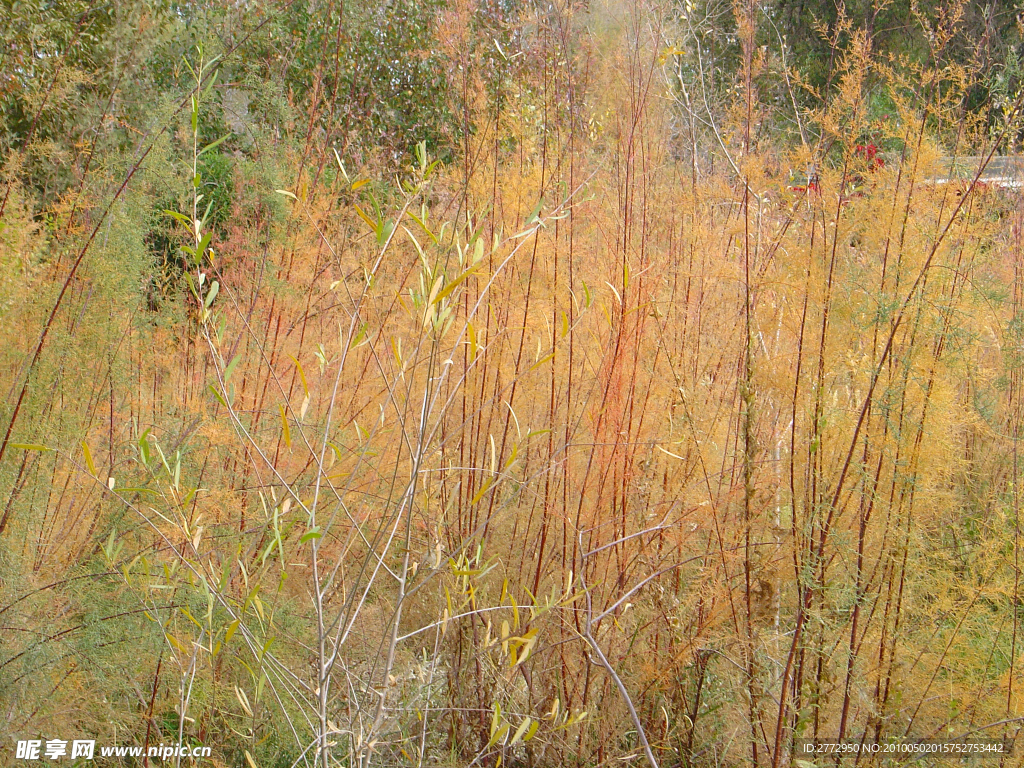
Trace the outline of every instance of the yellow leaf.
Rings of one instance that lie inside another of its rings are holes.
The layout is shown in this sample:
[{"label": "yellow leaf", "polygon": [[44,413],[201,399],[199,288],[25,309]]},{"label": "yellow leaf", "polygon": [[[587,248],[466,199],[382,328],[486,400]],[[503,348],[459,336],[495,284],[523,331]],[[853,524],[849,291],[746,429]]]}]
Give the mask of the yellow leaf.
[{"label": "yellow leaf", "polygon": [[530,727],[533,721],[528,715],[515,732],[509,743],[509,747],[515,745],[524,735]]},{"label": "yellow leaf", "polygon": [[470,345],[472,359],[475,361],[479,351],[479,347],[475,328],[471,322],[467,323],[467,327]]},{"label": "yellow leaf", "polygon": [[483,485],[471,501],[470,507],[479,502],[494,484],[494,476],[486,480]]},{"label": "yellow leaf", "polygon": [[244,691],[235,686],[236,697],[240,704],[247,714],[251,717],[253,713],[247,697]]},{"label": "yellow leaf", "polygon": [[290,431],[284,407],[283,405],[279,406],[282,425],[282,430],[283,438],[287,446],[291,447]]},{"label": "yellow leaf", "polygon": [[[476,263],[465,270],[444,288],[436,297],[433,301],[439,303],[445,298],[461,283],[482,267],[482,263]],[[478,241],[481,246],[483,241]]]},{"label": "yellow leaf", "polygon": [[302,365],[295,356],[290,356],[295,364],[301,380],[305,394],[308,398],[309,393],[309,389]]},{"label": "yellow leaf", "polygon": [[552,352],[537,361],[529,370],[531,372],[535,370],[541,366],[548,361],[555,357],[555,352]]},{"label": "yellow leaf", "polygon": [[228,627],[225,634],[224,643],[229,642],[233,635],[237,630],[241,619],[235,619]]},{"label": "yellow leaf", "polygon": [[375,233],[377,231],[378,227],[377,223],[370,219],[368,215],[356,204],[354,207],[357,213],[368,225]]},{"label": "yellow leaf", "polygon": [[80,446],[82,446],[86,467],[93,476],[97,476],[97,471],[95,466],[88,445],[83,440]]}]

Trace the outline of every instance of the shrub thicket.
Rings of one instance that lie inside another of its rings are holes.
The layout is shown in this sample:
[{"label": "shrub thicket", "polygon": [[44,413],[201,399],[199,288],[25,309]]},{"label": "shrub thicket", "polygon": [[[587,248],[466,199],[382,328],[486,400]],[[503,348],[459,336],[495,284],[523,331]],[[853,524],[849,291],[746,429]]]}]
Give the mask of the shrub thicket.
[{"label": "shrub thicket", "polygon": [[[599,765],[632,760],[667,766],[799,765],[801,739],[892,741],[1013,737],[1020,718],[1020,625],[1021,215],[1017,192],[945,180],[947,157],[1013,150],[1021,133],[1014,63],[967,55],[977,36],[973,11],[883,5],[818,15],[812,5],[394,2],[376,6],[310,1],[167,3],[140,0],[109,5],[6,3],[0,69],[0,305],[5,399],[0,412],[0,750],[26,738],[95,738],[102,744],[211,746],[217,766]],[[983,54],[1017,44],[996,5]]]}]

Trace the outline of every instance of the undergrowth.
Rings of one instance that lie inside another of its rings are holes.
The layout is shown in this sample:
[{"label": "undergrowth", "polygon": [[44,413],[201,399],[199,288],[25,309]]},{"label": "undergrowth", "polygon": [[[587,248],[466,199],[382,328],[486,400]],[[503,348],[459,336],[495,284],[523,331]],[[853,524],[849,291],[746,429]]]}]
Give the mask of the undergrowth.
[{"label": "undergrowth", "polygon": [[[387,59],[364,71],[373,31],[343,28],[337,5],[306,18],[337,34],[283,35],[289,9],[260,4],[190,20],[190,47],[171,63],[172,33],[141,42],[123,65],[146,69],[167,90],[161,119],[108,138],[126,82],[114,85],[91,144],[11,143],[0,210],[0,366],[5,373],[0,464],[0,727],[6,740],[90,737],[104,743],[209,745],[221,766],[520,765],[798,766],[802,741],[1013,737],[1019,724],[1020,207],[1016,192],[945,180],[945,159],[1014,145],[1020,96],[985,125],[962,109],[974,73],[943,53],[958,24],[955,13],[934,23],[929,63],[881,59],[852,19],[836,27],[828,91],[804,83],[760,6],[737,4],[719,54],[736,65],[730,80],[703,56],[719,13],[594,2],[589,8],[447,4],[404,13],[390,32],[412,25],[402,66],[409,85],[367,118],[349,108],[386,80]],[[37,178],[48,151],[71,175],[48,186]],[[55,75],[61,105],[73,107],[67,72]],[[178,23],[155,14],[154,29]]]}]

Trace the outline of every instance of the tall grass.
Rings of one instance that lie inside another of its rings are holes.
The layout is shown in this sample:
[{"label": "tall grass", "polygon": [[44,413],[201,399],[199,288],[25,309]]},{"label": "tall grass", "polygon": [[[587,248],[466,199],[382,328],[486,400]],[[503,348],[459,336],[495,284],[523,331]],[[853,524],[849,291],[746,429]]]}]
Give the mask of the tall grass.
[{"label": "tall grass", "polygon": [[[215,74],[231,60],[193,51],[182,70],[180,110],[136,152],[88,172],[110,183],[106,198],[85,187],[40,226],[26,188],[9,181],[1,231],[6,385],[0,608],[3,723],[7,739],[80,733],[113,742],[210,744],[223,765],[602,765],[625,759],[657,765],[792,765],[800,738],[868,740],[1013,735],[1019,721],[1018,318],[1019,205],[1013,194],[936,182],[942,156],[990,146],[957,113],[966,74],[954,67],[918,73],[922,88],[872,57],[866,36],[836,60],[834,94],[817,110],[806,109],[784,51],[755,46],[766,19],[754,3],[735,9],[740,75],[727,101],[693,53],[694,25],[653,6],[607,4],[526,11],[495,52],[456,32],[475,9],[453,5],[439,23],[465,120],[459,162],[439,163],[423,143],[401,168],[353,162],[310,127],[342,94],[317,101],[284,139],[235,164],[227,213],[203,215],[216,190],[206,160],[220,151],[202,126],[220,108]],[[174,245],[154,284],[153,227]],[[777,137],[796,125],[802,140],[794,149]],[[818,182],[792,182],[813,161]],[[891,106],[881,117],[870,103],[882,92]],[[884,166],[856,145],[881,145]]]}]

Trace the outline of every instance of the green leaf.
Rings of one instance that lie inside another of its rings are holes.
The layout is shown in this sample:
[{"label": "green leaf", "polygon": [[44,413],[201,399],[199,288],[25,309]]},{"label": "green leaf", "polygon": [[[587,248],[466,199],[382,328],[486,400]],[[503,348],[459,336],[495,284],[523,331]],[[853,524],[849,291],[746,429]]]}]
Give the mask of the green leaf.
[{"label": "green leaf", "polygon": [[212,239],[212,232],[207,232],[200,241],[197,248],[193,253],[197,258],[201,258],[205,253]]},{"label": "green leaf", "polygon": [[233,372],[241,357],[241,353],[237,353],[231,360],[225,368],[223,376],[225,383],[229,380]]},{"label": "green leaf", "polygon": [[411,217],[431,239],[435,245],[438,244],[439,240],[437,236],[432,232],[423,219],[411,211],[407,211],[407,215]]},{"label": "green leaf", "polygon": [[[200,229],[205,230],[207,221],[208,220],[213,203],[213,199],[211,198],[206,207],[200,222]],[[197,255],[197,264],[203,253],[201,250]],[[196,199],[197,204],[200,197]]]},{"label": "green leaf", "polygon": [[52,451],[52,449],[40,444],[9,443],[11,448],[24,450],[39,451],[43,452]]},{"label": "green leaf", "polygon": [[495,708],[491,723],[490,738],[484,750],[488,750],[492,747],[506,734],[509,729],[509,725],[502,722],[500,705],[495,704]]},{"label": "green leaf", "polygon": [[204,307],[209,308],[219,292],[219,282],[215,280],[211,284],[210,288],[204,300]]},{"label": "green leaf", "polygon": [[231,137],[231,133],[221,137],[205,147],[198,153],[197,157],[200,157],[204,154],[214,149],[226,140]]},{"label": "green leaf", "polygon": [[300,538],[300,544],[303,544],[310,540],[322,538],[322,533],[318,527],[315,527],[306,533]]},{"label": "green leaf", "polygon": [[[200,101],[205,100],[214,86],[217,80],[219,74],[219,70],[214,70],[207,84],[203,90],[200,97]],[[204,71],[207,71],[217,59],[215,58],[204,67]]]},{"label": "green leaf", "polygon": [[177,220],[184,225],[190,228],[194,225],[192,223],[185,215],[178,212],[167,209],[164,209],[163,213]]},{"label": "green leaf", "polygon": [[361,326],[349,345],[349,349],[353,349],[360,345],[366,336],[368,328],[368,323],[364,322]]},{"label": "green leaf", "polygon": [[381,226],[377,233],[378,244],[383,246],[391,235],[395,228],[394,222],[386,221],[382,221]]},{"label": "green leaf", "polygon": [[[204,65],[202,70],[203,72],[207,71],[215,65],[222,57],[221,53],[212,58]],[[201,48],[200,50],[200,56],[201,54]]]},{"label": "green leaf", "polygon": [[212,383],[208,387],[209,390],[224,407],[228,407],[226,402],[223,396],[217,390]]},{"label": "green leaf", "polygon": [[539,221],[539,215],[544,204],[543,196],[540,198],[535,208],[526,219],[525,222],[526,226],[531,226]]}]

